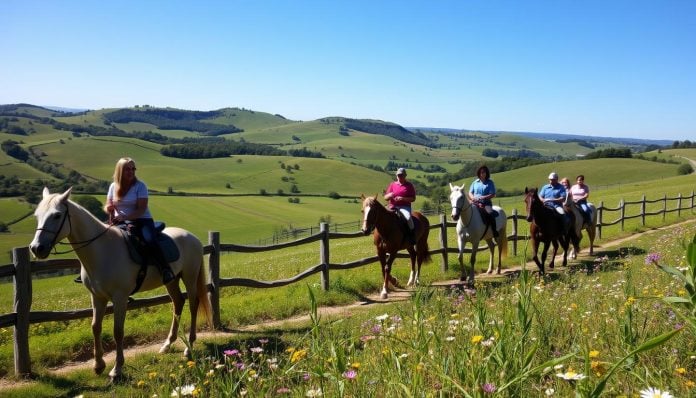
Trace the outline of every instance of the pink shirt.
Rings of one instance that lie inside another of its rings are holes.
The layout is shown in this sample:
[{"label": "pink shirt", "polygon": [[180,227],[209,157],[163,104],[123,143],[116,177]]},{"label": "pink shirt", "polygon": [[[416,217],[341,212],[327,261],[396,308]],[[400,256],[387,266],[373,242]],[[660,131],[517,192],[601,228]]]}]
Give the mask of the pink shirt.
[{"label": "pink shirt", "polygon": [[588,195],[590,191],[588,186],[584,184],[580,185],[581,184],[575,184],[570,188],[570,192],[572,196],[573,201],[576,201],[585,198],[586,193]]},{"label": "pink shirt", "polygon": [[393,181],[388,187],[385,194],[390,192],[394,194],[390,200],[389,198],[389,203],[390,207],[399,206],[411,207],[411,202],[403,201],[396,201],[394,198],[398,196],[401,197],[416,197],[416,193],[415,188],[412,183],[407,181],[402,185],[397,181]]}]

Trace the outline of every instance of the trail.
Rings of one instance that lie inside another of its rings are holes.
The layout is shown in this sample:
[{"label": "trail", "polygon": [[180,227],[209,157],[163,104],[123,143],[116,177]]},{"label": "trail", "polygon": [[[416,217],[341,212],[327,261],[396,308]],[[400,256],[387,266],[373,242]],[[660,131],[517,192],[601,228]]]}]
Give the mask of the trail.
[{"label": "trail", "polygon": [[[378,293],[367,296],[362,300],[349,305],[324,307],[318,308],[318,313],[323,320],[350,317],[359,312],[385,304],[409,300],[412,290],[398,288],[391,292],[388,299],[381,299]],[[307,314],[279,320],[268,321],[250,325],[242,326],[234,330],[226,331],[202,331],[198,333],[197,346],[203,341],[213,339],[230,338],[254,332],[301,325],[309,323],[311,317]],[[603,242],[599,246],[595,240],[595,254],[589,257],[587,247],[583,248],[576,261],[600,256],[606,251],[643,236],[689,224],[696,223],[696,219],[691,219],[667,226],[659,227],[622,238]],[[92,359],[86,361],[70,362],[56,368],[51,369],[50,372],[59,375],[92,368]],[[133,346],[124,349],[124,353],[127,363],[129,358],[146,353],[158,353],[161,343]],[[521,265],[504,269],[501,275],[481,273],[476,275],[476,279],[481,279],[485,280],[518,273],[522,269]],[[26,386],[33,381],[19,381],[3,377],[0,381],[0,392],[5,389]],[[447,287],[463,284],[457,279],[436,281],[430,286],[437,287]],[[180,340],[172,346],[171,352],[164,355],[177,355],[183,352],[183,344]],[[108,370],[115,360],[115,352],[112,350],[104,355]],[[525,265],[528,270],[537,271],[535,263],[531,261]],[[557,266],[555,272],[563,272],[566,268]],[[582,243],[587,243],[585,238]]]}]

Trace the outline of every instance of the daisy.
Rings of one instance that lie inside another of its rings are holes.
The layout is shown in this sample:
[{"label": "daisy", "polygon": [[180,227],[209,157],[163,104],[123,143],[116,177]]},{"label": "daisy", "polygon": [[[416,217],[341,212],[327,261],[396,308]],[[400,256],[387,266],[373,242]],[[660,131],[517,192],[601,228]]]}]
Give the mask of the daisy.
[{"label": "daisy", "polygon": [[640,391],[640,397],[643,398],[673,398],[673,397],[670,393],[666,391],[662,391],[659,389],[653,387],[649,387],[649,388]]}]

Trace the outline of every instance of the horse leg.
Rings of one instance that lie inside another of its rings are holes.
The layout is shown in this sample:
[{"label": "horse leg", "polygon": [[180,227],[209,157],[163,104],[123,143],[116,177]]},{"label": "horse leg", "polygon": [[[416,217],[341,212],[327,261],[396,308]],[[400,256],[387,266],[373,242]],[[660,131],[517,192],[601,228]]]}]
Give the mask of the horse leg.
[{"label": "horse leg", "polygon": [[93,294],[91,298],[93,310],[93,317],[91,326],[92,328],[94,347],[94,358],[93,371],[98,375],[102,373],[106,366],[105,362],[103,359],[103,348],[101,335],[103,318],[105,313],[105,309],[107,304],[106,300],[96,298]]},{"label": "horse leg", "polygon": [[[547,241],[545,241],[543,246],[541,258],[541,262],[542,276],[544,273],[543,269],[545,263],[549,248],[550,243]],[[553,270],[554,265],[553,264],[553,257],[550,264],[549,263],[549,268]]]},{"label": "horse leg", "polygon": [[[168,352],[172,344],[176,341],[179,324],[183,310],[184,300],[180,287],[178,283],[171,283],[165,286],[172,301],[173,318],[168,336],[158,352],[163,353]],[[189,354],[188,346],[185,351],[185,355]],[[191,292],[187,292],[190,300],[191,297]],[[195,333],[195,327],[192,328]],[[191,288],[187,288],[187,290],[191,290]]]},{"label": "horse leg", "polygon": [[589,254],[593,256],[593,247],[596,231],[596,229],[594,225],[590,225],[587,229],[589,244]]},{"label": "horse leg", "polygon": [[553,248],[552,253],[550,259],[549,268],[552,269],[555,267],[555,257],[557,254],[558,246],[558,242],[557,240],[553,240],[552,239],[551,244]]},{"label": "horse leg", "polygon": [[381,299],[385,299],[388,298],[388,285],[391,277],[390,272],[387,267],[387,258],[386,253],[378,252],[378,256],[380,263],[382,272],[383,280],[383,285],[382,290],[380,294]]},{"label": "horse leg", "polygon": [[418,278],[419,276],[416,270],[416,250],[412,246],[408,246],[407,250],[409,254],[411,263],[411,270],[407,284],[407,286],[415,286],[419,283]]},{"label": "horse leg", "polygon": [[466,241],[463,241],[460,239],[458,244],[459,248],[458,257],[458,261],[460,265],[461,269],[461,272],[460,281],[465,281],[466,277],[466,273],[467,271],[465,265],[464,267],[463,257],[464,249],[466,245]]},{"label": "horse leg", "polygon": [[570,237],[566,238],[568,239],[561,239],[560,241],[561,245],[564,250],[563,257],[563,261],[562,265],[567,267],[567,260],[569,248],[571,246]]},{"label": "horse leg", "polygon": [[[495,246],[492,239],[487,239],[486,241],[490,252],[489,265],[487,272],[487,274],[492,274],[493,270],[494,256],[494,252]],[[498,270],[498,274],[500,274],[500,265],[499,263]]]},{"label": "horse leg", "polygon": [[478,241],[472,241],[472,250],[470,258],[470,271],[469,276],[467,282],[468,285],[472,287],[474,286],[475,272],[476,255],[479,243]]},{"label": "horse leg", "polygon": [[112,381],[118,381],[122,375],[122,369],[125,362],[123,348],[124,330],[124,326],[126,315],[128,296],[124,294],[123,296],[116,296],[112,297],[113,307],[113,319],[114,321],[113,334],[116,347],[116,358],[114,366],[109,373],[109,375]]},{"label": "horse leg", "polygon": [[536,264],[539,269],[540,274],[543,275],[545,274],[544,265],[544,263],[546,255],[546,249],[542,250],[542,261],[539,260],[538,253],[539,246],[540,242],[538,240],[534,239],[532,241],[533,260]]}]

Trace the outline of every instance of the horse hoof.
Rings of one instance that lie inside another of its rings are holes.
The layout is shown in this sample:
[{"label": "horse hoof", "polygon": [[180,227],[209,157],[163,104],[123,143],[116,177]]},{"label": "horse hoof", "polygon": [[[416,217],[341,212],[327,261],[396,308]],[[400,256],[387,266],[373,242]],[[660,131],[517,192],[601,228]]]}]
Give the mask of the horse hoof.
[{"label": "horse hoof", "polygon": [[184,351],[183,356],[189,360],[193,360],[191,359],[193,358],[191,350],[187,347],[186,348]]},{"label": "horse hoof", "polygon": [[166,344],[163,344],[159,351],[160,354],[163,354],[169,352],[170,346],[170,344],[168,343],[164,343]]},{"label": "horse hoof", "polygon": [[380,298],[382,299],[386,299],[388,298],[388,294],[383,292],[383,293],[380,294]]},{"label": "horse hoof", "polygon": [[96,375],[101,375],[105,369],[106,366],[104,361],[103,360],[99,361],[95,360],[94,368],[93,369]]},{"label": "horse hoof", "polygon": [[109,383],[112,384],[119,384],[125,381],[125,379],[122,374],[119,374],[115,375],[109,375]]},{"label": "horse hoof", "polygon": [[489,273],[489,275],[493,273],[493,271],[492,270],[488,270],[487,273],[488,275]]}]

